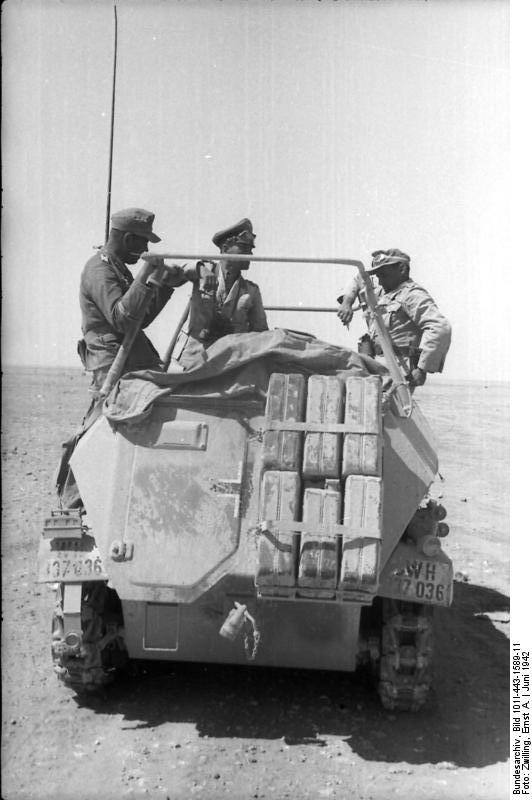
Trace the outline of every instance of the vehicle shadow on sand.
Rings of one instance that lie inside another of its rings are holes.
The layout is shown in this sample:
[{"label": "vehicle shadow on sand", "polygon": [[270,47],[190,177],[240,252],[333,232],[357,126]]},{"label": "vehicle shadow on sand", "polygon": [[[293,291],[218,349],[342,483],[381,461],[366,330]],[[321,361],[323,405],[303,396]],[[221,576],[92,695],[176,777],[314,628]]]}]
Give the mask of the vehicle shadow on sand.
[{"label": "vehicle shadow on sand", "polygon": [[435,616],[435,688],[425,708],[417,713],[386,712],[381,706],[375,690],[363,675],[320,671],[238,667],[214,665],[141,662],[138,676],[125,679],[101,695],[78,698],[79,704],[98,713],[123,715],[124,728],[150,728],[170,722],[194,724],[200,736],[218,738],[284,739],[288,745],[324,746],[329,736],[342,737],[355,753],[366,760],[418,764],[446,762],[464,767],[480,767],[506,760],[509,754],[509,640],[496,626],[499,617],[503,630],[509,608],[509,598],[491,589],[465,584],[455,584],[455,599],[451,609],[438,609]]}]

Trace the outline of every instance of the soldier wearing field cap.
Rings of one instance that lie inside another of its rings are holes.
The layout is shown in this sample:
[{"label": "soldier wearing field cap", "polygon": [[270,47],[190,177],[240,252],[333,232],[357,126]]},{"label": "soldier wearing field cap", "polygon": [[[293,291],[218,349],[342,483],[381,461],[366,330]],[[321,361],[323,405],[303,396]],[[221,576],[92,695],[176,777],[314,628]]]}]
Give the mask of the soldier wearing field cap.
[{"label": "soldier wearing field cap", "polygon": [[[404,365],[411,385],[418,386],[425,384],[427,372],[442,372],[451,339],[451,325],[439,310],[431,295],[422,287],[410,278],[410,257],[398,248],[373,251],[371,267],[365,272],[375,275],[381,287],[376,293],[379,309],[391,337],[395,352]],[[357,296],[365,307],[364,284],[357,273],[342,296],[337,299],[340,304],[338,315],[343,324],[348,325],[353,315],[352,307]],[[374,355],[381,355],[376,328],[369,315],[365,316],[370,331],[360,340],[359,351]]]},{"label": "soldier wearing field cap", "polygon": [[[100,389],[129,327],[137,321],[147,293],[153,291],[154,296],[142,319],[141,328],[147,327],[163,309],[173,292],[173,287],[180,286],[188,280],[196,278],[196,268],[184,267],[167,267],[165,285],[158,287],[147,287],[147,278],[163,262],[155,261],[143,262],[134,279],[127,265],[136,263],[149,244],[159,242],[160,238],[153,231],[154,213],[141,208],[127,208],[111,215],[111,227],[108,241],[86,264],[81,275],[80,296],[83,338],[78,344],[78,351],[86,369],[92,373],[91,391],[95,393]],[[161,369],[160,356],[144,332],[140,330],[134,341],[125,366],[125,371],[141,369]]]},{"label": "soldier wearing field cap", "polygon": [[[197,266],[198,278],[194,285],[191,300],[188,335],[207,347],[222,336],[232,333],[241,333],[268,330],[268,325],[260,291],[258,285],[242,276],[242,272],[249,269],[250,261],[228,260],[213,263],[202,262]],[[222,253],[244,255],[253,253],[255,237],[250,219],[244,218],[235,224],[214,234],[212,240]],[[213,276],[218,284],[214,290],[209,290],[204,283],[207,275]]]},{"label": "soldier wearing field cap", "polygon": [[[92,401],[78,430],[63,445],[63,451],[56,472],[56,489],[62,505],[67,508],[81,507],[82,501],[69,464],[70,457],[80,438],[101,413],[102,401],[99,392],[130,326],[134,326],[142,315],[141,329],[147,327],[164,307],[171,296],[174,287],[196,278],[196,267],[167,266],[163,286],[148,286],[147,281],[152,272],[164,262],[158,260],[144,261],[134,278],[127,265],[136,263],[143,252],[147,251],[149,242],[156,243],[161,240],[153,231],[154,213],[141,208],[128,208],[112,214],[108,241],[86,264],[81,274],[80,293],[83,338],[78,343],[78,352],[86,370],[92,374],[90,390]],[[158,370],[162,367],[159,355],[142,329],[137,332],[123,370],[151,369]],[[154,294],[146,311],[144,302],[148,293]]]}]

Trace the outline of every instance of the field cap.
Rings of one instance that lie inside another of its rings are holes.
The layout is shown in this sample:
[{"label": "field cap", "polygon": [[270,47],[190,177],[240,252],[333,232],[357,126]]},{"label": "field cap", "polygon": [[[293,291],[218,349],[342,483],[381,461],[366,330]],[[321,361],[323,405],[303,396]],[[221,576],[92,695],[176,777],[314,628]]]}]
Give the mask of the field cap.
[{"label": "field cap", "polygon": [[145,238],[152,243],[160,242],[162,240],[152,230],[155,214],[142,208],[128,208],[114,213],[111,217],[111,227],[118,230],[131,233]]},{"label": "field cap", "polygon": [[403,263],[410,264],[410,258],[407,254],[396,248],[392,248],[387,250],[377,250],[372,253],[372,263],[371,268],[365,271],[369,274],[375,273],[380,268],[390,265]]},{"label": "field cap", "polygon": [[253,233],[252,223],[249,219],[245,218],[235,224],[214,234],[211,241],[223,252],[235,245],[249,245],[253,250],[255,237]]}]

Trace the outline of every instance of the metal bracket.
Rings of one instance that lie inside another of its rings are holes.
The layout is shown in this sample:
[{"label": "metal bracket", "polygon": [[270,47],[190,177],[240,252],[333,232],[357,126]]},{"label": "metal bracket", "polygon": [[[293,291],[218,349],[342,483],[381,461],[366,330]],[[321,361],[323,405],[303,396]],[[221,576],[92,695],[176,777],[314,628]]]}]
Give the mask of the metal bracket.
[{"label": "metal bracket", "polygon": [[81,539],[83,534],[89,529],[83,525],[81,513],[81,509],[63,509],[59,510],[52,510],[50,516],[45,519],[42,536],[46,539],[66,538],[73,539]]},{"label": "metal bracket", "polygon": [[63,604],[64,638],[66,643],[69,644],[69,639],[78,639],[79,644],[82,638],[81,615],[82,583],[69,583],[64,585]]}]

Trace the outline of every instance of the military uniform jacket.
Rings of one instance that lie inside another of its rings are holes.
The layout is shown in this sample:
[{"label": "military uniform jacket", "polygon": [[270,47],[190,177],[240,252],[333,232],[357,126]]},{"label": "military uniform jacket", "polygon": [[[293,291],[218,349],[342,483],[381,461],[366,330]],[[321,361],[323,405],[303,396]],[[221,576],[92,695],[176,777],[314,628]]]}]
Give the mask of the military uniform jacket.
[{"label": "military uniform jacket", "polygon": [[[451,339],[451,325],[439,310],[430,294],[421,286],[408,278],[392,291],[384,293],[381,287],[376,291],[378,306],[393,343],[395,351],[404,356],[419,354],[418,367],[428,372],[442,372]],[[376,328],[368,313],[366,318],[372,340],[378,344]],[[363,294],[358,276],[356,276],[347,291],[358,290]]]},{"label": "military uniform jacket", "polygon": [[[88,371],[110,366],[130,325],[138,320],[141,306],[147,294],[153,290],[134,278],[123,262],[101,250],[89,260],[82,271],[79,297],[82,317],[82,330],[85,343],[84,364]],[[126,371],[160,367],[160,356],[144,332],[140,330],[133,344],[126,363]],[[142,329],[149,325],[168,301],[173,291],[170,287],[157,287],[150,305],[142,321]]]},{"label": "military uniform jacket", "polygon": [[[255,283],[240,276],[227,292],[223,274],[220,268],[217,264],[214,270],[218,280],[217,292],[205,293],[200,290],[199,284],[195,283],[192,293],[188,332],[193,337],[208,344],[226,334],[269,330],[259,287]],[[217,324],[216,317],[221,318],[222,325]]]}]

